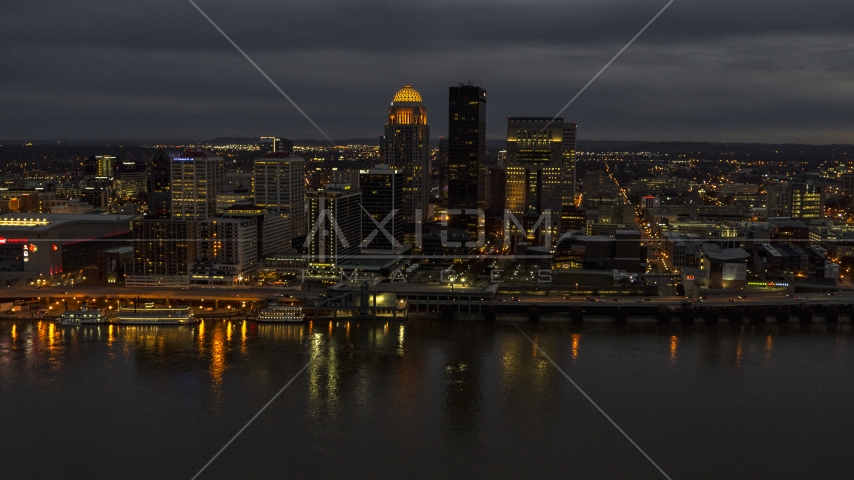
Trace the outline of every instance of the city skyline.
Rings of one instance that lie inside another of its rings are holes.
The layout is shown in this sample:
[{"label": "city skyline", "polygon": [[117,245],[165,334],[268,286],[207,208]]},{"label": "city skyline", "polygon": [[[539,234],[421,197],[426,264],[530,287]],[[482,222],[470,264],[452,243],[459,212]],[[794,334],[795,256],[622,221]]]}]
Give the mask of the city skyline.
[{"label": "city skyline", "polygon": [[[854,328],[854,139],[849,106],[854,99],[852,4],[834,0],[819,3],[535,0],[228,2],[221,0],[156,0],[128,4],[87,0],[57,4],[7,0],[0,10],[0,258],[0,411],[7,412],[0,458],[6,479],[70,475],[247,479],[282,472],[300,477],[526,478],[578,476],[604,478],[834,478],[851,468]],[[95,463],[81,456],[79,446],[111,448]]]},{"label": "city skyline", "polygon": [[[278,10],[282,7],[260,1],[239,9],[212,2],[201,5],[332,138],[376,138],[389,90],[413,82],[431,111],[442,111],[448,86],[467,79],[490,91],[487,138],[502,139],[502,117],[553,115],[665,2],[644,1],[640,4],[619,2],[607,5],[534,3],[535,8],[504,1],[483,12],[480,3],[393,5],[339,5],[335,2]],[[290,138],[322,138],[189,4],[157,2],[141,7],[90,10],[65,4],[47,11],[13,6],[3,22],[4,64],[11,65],[0,82],[0,95],[9,106],[0,117],[4,139],[85,138],[210,138],[217,135],[252,136],[259,131],[280,131]],[[578,124],[586,139],[683,141],[853,143],[844,106],[852,97],[850,68],[843,60],[851,36],[844,22],[853,7],[838,1],[820,9],[798,4],[780,12],[732,3],[712,7],[675,3],[563,115]],[[262,11],[278,11],[324,33],[283,41],[268,33],[278,15],[257,15]],[[380,26],[413,17],[425,33],[417,39],[380,42]],[[448,132],[445,118],[434,117],[434,137]],[[478,10],[480,19],[463,29],[458,19]],[[448,22],[444,27],[429,20],[440,15]],[[319,28],[321,21],[341,28]]]}]

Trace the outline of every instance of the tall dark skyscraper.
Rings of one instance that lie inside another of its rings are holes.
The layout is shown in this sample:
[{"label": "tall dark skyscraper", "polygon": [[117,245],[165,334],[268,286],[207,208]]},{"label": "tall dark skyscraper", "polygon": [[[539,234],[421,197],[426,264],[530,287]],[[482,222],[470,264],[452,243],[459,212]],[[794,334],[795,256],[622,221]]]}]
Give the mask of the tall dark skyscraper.
[{"label": "tall dark skyscraper", "polygon": [[168,148],[160,148],[152,159],[147,169],[148,177],[148,215],[166,218],[171,218],[171,168],[172,160],[183,155],[184,149]]},{"label": "tall dark skyscraper", "polygon": [[448,139],[444,137],[440,137],[438,154],[436,159],[437,163],[436,169],[438,173],[438,190],[437,197],[440,199],[447,199],[448,187]]},{"label": "tall dark skyscraper", "polygon": [[[477,86],[460,84],[458,87],[449,87],[448,183],[448,209],[483,209],[485,205],[486,183],[485,147],[486,117],[486,90]],[[472,226],[470,221],[466,219],[467,227]]]},{"label": "tall dark skyscraper", "polygon": [[[380,164],[371,169],[360,171],[359,182],[362,193],[362,237],[362,248],[374,250],[389,250],[399,247],[403,241],[403,233],[402,210],[403,205],[402,186],[403,174],[402,170],[390,168],[386,165]],[[377,226],[378,222],[394,239],[389,239]]]}]

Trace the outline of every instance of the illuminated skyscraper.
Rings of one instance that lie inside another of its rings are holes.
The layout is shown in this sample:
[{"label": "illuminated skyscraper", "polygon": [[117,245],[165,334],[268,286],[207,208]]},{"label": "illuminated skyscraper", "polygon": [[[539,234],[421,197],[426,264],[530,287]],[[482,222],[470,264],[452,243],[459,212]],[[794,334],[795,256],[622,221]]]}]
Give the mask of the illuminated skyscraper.
[{"label": "illuminated skyscraper", "polygon": [[[564,150],[564,144],[574,145],[574,128],[567,129],[562,118],[555,119],[540,117],[530,118],[508,117],[507,137],[506,198],[505,208],[521,220],[523,215],[536,219],[547,211],[552,214],[550,228],[553,234],[557,234],[563,205],[565,201],[571,206],[574,189],[565,188],[564,182],[569,181],[566,171],[568,160]],[[564,137],[571,134],[571,140]]]},{"label": "illuminated skyscraper", "polygon": [[766,209],[768,217],[790,217],[794,219],[819,219],[824,217],[824,204],[825,198],[823,189],[819,186],[811,183],[795,182],[775,185],[767,187],[766,202]]},{"label": "illuminated skyscraper", "polygon": [[305,162],[303,158],[289,153],[271,153],[254,160],[255,188],[255,204],[268,210],[291,216],[294,238],[305,235],[307,226],[305,211]]},{"label": "illuminated skyscraper", "polygon": [[213,217],[216,213],[216,194],[222,191],[224,183],[224,167],[223,158],[201,148],[197,148],[183,153],[181,157],[175,157],[171,159],[171,182],[172,218],[184,220],[203,220]]},{"label": "illuminated skyscraper", "polygon": [[425,108],[420,94],[410,85],[406,85],[395,94],[389,110],[388,121],[385,127],[385,134],[382,140],[381,151],[382,161],[393,169],[403,170],[403,207],[402,218],[405,223],[416,223],[416,210],[420,210],[420,219],[423,219],[427,212],[430,182],[429,167],[430,156],[429,147],[430,132]]},{"label": "illuminated skyscraper", "polygon": [[574,121],[569,123],[563,123],[563,128],[562,143],[564,160],[563,171],[563,198],[562,202],[564,207],[574,207],[576,184],[576,163],[577,141],[577,125]]}]

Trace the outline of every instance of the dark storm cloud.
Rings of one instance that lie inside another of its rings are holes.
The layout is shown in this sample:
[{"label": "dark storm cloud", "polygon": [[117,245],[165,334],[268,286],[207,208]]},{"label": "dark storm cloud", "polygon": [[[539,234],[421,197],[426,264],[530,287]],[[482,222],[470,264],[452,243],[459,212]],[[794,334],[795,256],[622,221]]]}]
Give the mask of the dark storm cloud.
[{"label": "dark storm cloud", "polygon": [[[426,100],[434,137],[445,134],[447,86],[471,79],[489,90],[489,135],[499,139],[507,115],[552,115],[664,5],[664,1],[397,1],[229,1],[196,1],[333,138],[372,137],[381,133],[388,101],[402,83],[414,83]],[[6,2],[0,6],[0,103],[0,138],[101,137],[209,138],[218,135],[278,134],[294,138],[321,137],[185,0],[126,2]],[[854,15],[852,2],[698,2],[677,0],[564,115],[580,124],[581,138],[852,142],[848,107],[854,99],[854,66],[849,60],[854,37],[849,24]]]}]

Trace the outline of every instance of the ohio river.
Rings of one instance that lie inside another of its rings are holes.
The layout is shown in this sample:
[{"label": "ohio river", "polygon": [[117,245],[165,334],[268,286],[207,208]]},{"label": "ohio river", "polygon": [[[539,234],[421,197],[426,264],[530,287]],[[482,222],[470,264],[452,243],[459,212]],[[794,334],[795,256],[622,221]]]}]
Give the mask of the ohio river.
[{"label": "ohio river", "polygon": [[305,370],[197,478],[551,478],[665,478],[541,353],[558,365],[673,479],[849,478],[854,470],[854,340],[850,325],[703,326],[518,324],[530,341],[511,323],[412,321],[407,323],[325,322],[302,325],[275,325],[209,320],[199,325],[175,327],[61,326],[36,321],[0,321],[0,478],[191,478],[305,365]]}]

